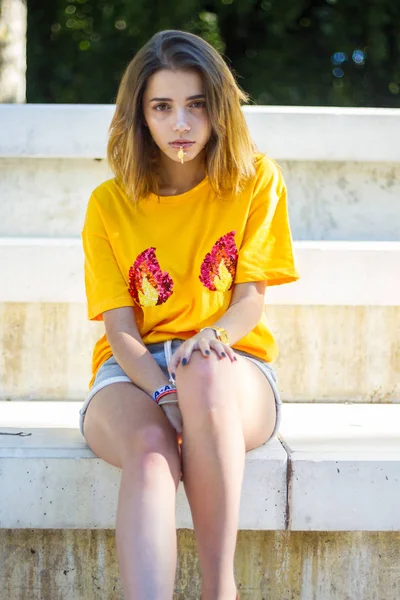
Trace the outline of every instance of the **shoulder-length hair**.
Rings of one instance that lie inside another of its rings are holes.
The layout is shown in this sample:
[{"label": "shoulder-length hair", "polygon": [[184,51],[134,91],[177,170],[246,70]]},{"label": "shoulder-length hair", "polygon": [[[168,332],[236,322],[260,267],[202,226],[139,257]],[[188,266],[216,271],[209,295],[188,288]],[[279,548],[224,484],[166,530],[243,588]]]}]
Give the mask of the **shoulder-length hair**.
[{"label": "shoulder-length hair", "polygon": [[144,120],[143,105],[143,96],[149,77],[161,69],[184,70],[195,69],[201,75],[204,86],[207,110],[211,126],[211,134],[205,149],[205,168],[211,185],[217,195],[227,190],[239,193],[248,178],[255,174],[254,159],[255,146],[251,138],[240,105],[248,101],[248,96],[239,86],[221,55],[209,44],[198,36],[187,32],[167,30],[156,33],[137,53],[127,67],[122,77],[116,100],[116,109],[109,130],[107,158],[118,182],[122,183],[128,196],[134,200],[140,200],[152,192],[158,193],[157,158],[160,151],[154,142]]}]

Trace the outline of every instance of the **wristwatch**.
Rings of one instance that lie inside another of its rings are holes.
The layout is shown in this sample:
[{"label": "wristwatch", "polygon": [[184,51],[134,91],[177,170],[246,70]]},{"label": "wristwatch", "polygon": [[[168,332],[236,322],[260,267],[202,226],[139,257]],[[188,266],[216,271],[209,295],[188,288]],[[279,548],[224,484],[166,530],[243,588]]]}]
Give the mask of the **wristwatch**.
[{"label": "wristwatch", "polygon": [[209,326],[201,329],[200,332],[205,330],[206,329],[210,329],[214,330],[215,333],[218,340],[225,344],[229,344],[229,338],[228,334],[226,330],[220,327],[213,326]]}]

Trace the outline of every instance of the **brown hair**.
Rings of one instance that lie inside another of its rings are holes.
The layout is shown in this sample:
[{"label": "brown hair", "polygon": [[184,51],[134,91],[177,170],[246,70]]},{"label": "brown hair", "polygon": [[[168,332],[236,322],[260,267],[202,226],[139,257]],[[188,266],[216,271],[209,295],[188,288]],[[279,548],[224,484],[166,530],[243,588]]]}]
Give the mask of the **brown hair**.
[{"label": "brown hair", "polygon": [[251,139],[241,107],[242,103],[248,101],[248,96],[239,86],[221,55],[209,44],[201,38],[188,32],[165,30],[157,33],[140,49],[125,70],[119,88],[116,101],[116,109],[109,130],[109,139],[107,149],[107,159],[118,181],[122,183],[129,197],[136,200],[146,197],[150,191],[158,192],[157,163],[157,147],[145,123],[142,104],[148,78],[160,69],[182,70],[195,69],[201,76],[204,84],[207,109],[211,125],[211,136],[206,146],[205,166],[211,185],[217,195],[228,189],[238,194],[247,179],[255,174],[254,161],[255,146]]}]

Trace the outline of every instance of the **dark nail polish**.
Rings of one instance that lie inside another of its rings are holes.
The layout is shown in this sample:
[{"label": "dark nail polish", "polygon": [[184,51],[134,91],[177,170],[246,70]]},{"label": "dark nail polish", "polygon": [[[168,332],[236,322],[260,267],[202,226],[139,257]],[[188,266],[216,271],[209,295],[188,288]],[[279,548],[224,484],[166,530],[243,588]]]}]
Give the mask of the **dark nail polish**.
[{"label": "dark nail polish", "polygon": [[185,366],[187,363],[187,359],[185,358],[183,358],[182,361],[181,360],[183,366]]},{"label": "dark nail polish", "polygon": [[221,356],[226,357],[226,354],[223,352],[222,351]]},{"label": "dark nail polish", "polygon": [[234,360],[235,361],[237,361],[237,357],[235,355]]},{"label": "dark nail polish", "polygon": [[171,373],[172,378],[173,378],[175,381],[176,377],[175,373]]},{"label": "dark nail polish", "polygon": [[208,349],[207,351],[206,349],[205,354],[210,355],[211,353]]}]

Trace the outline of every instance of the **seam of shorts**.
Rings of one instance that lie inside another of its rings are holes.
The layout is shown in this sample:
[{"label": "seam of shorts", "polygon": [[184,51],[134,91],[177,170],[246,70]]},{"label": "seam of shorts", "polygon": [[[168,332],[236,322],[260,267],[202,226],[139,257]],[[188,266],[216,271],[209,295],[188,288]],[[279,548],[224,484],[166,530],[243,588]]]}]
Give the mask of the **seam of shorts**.
[{"label": "seam of shorts", "polygon": [[96,385],[92,386],[87,397],[86,398],[84,403],[79,412],[80,416],[80,429],[83,436],[83,424],[86,412],[89,404],[92,399],[97,392],[111,384],[123,382],[127,382],[132,383],[131,379],[127,375],[122,376],[112,377],[104,380]]},{"label": "seam of shorts", "polygon": [[268,380],[273,390],[276,399],[279,404],[283,404],[282,403],[279,392],[276,383],[273,370],[269,367],[267,365],[264,371],[264,363],[263,363],[256,359],[248,356],[243,356],[252,362],[257,365],[257,366],[265,376]]},{"label": "seam of shorts", "polygon": [[172,340],[166,340],[164,343],[164,354],[166,362],[167,367],[167,369],[172,356]]},{"label": "seam of shorts", "polygon": [[282,418],[282,401],[279,394],[273,374],[273,370],[268,366],[264,371],[263,367],[263,363],[255,358],[243,355],[243,357],[254,363],[261,371],[268,381],[273,391],[275,400],[276,410],[276,420],[274,428],[272,433],[269,439],[264,443],[267,443],[276,436],[277,432],[278,433]]}]

